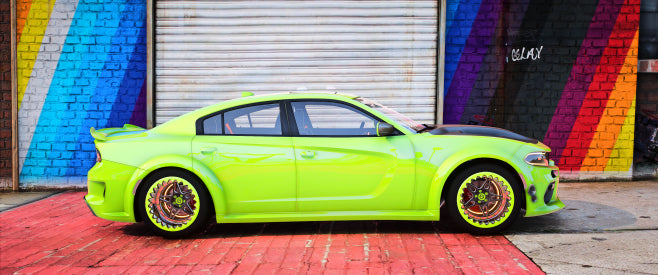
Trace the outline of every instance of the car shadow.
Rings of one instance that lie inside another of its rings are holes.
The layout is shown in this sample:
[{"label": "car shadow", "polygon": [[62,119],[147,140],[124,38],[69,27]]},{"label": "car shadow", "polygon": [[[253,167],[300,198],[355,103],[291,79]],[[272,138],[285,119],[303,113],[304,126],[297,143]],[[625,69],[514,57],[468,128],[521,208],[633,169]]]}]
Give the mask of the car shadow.
[{"label": "car shadow", "polygon": [[304,235],[327,234],[392,234],[396,233],[403,234],[424,234],[447,233],[458,233],[447,226],[439,222],[417,221],[324,221],[322,222],[286,222],[264,223],[236,224],[215,224],[210,226],[204,233],[196,237],[207,238],[238,237],[243,236],[268,235],[276,236],[281,235]]},{"label": "car shadow", "polygon": [[[305,235],[334,234],[392,234],[396,233],[401,234],[415,234],[462,233],[441,222],[417,221],[333,221],[311,222],[283,222],[261,223],[239,223],[217,224],[213,221],[200,233],[186,238],[202,239],[256,236]],[[155,236],[144,223],[126,224],[121,227],[121,231],[127,235],[144,237],[145,236]]]},{"label": "car shadow", "polygon": [[637,219],[634,214],[622,209],[592,202],[576,200],[564,200],[565,208],[557,212],[547,215],[542,216],[521,218],[505,232],[506,234],[525,233],[530,233],[583,232],[610,230],[637,223]]},{"label": "car shadow", "polygon": [[[331,234],[437,234],[464,233],[455,229],[446,221],[433,222],[427,221],[334,221],[312,222],[291,222],[216,224],[213,219],[201,233],[187,237],[197,239],[226,238],[256,236],[262,236]],[[576,232],[586,232],[608,230],[636,223],[637,219],[632,213],[615,207],[585,201],[571,200],[566,200],[564,209],[552,214],[535,217],[521,217],[509,228],[500,234]],[[124,225],[121,229],[124,234],[134,236],[156,236],[142,223]]]}]

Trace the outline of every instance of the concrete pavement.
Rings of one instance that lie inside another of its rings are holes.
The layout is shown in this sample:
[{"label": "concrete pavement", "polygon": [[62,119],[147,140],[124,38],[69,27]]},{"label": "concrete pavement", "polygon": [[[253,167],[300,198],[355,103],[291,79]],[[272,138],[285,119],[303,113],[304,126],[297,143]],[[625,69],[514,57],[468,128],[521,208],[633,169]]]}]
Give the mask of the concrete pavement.
[{"label": "concrete pavement", "polygon": [[561,200],[566,204],[565,209],[547,216],[521,219],[505,236],[544,270],[547,274],[658,274],[658,258],[655,253],[658,249],[658,181],[642,181],[640,182],[618,182],[562,183],[558,189]]},{"label": "concrete pavement", "polygon": [[9,191],[5,192],[0,192],[0,212],[10,209],[37,201],[61,192],[63,191],[52,191],[30,192],[14,192]]}]

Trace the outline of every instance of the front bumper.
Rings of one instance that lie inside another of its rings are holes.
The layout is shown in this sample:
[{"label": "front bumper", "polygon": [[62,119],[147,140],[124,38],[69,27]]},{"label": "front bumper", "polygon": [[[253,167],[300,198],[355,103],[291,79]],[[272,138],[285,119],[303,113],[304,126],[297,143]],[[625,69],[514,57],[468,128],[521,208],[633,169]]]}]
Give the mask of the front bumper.
[{"label": "front bumper", "polygon": [[555,212],[565,207],[558,197],[557,193],[559,182],[559,172],[558,168],[554,166],[550,167],[537,167],[533,166],[527,177],[520,176],[524,179],[524,186],[526,198],[526,209],[525,216],[528,217],[544,215]]},{"label": "front bumper", "polygon": [[135,222],[134,211],[131,209],[125,209],[125,200],[133,200],[134,198],[125,194],[133,194],[126,191],[126,187],[137,168],[110,161],[104,160],[95,165],[89,170],[87,183],[88,185],[88,194],[83,198],[90,209],[95,216],[108,220],[124,222]]}]

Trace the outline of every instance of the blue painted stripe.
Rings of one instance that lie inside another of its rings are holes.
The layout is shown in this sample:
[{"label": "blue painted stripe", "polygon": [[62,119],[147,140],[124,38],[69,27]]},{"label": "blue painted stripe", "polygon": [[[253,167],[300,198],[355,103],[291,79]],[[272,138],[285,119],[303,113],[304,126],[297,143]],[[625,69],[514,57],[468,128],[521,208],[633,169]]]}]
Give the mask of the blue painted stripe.
[{"label": "blue painted stripe", "polygon": [[[122,17],[109,45],[109,52],[107,56],[98,81],[90,101],[81,102],[86,119],[77,134],[77,142],[82,145],[85,152],[94,152],[93,139],[89,133],[89,127],[103,128],[108,127],[118,127],[129,122],[146,74],[146,70],[145,11],[146,3],[142,0],[129,0],[126,4]],[[84,175],[95,164],[95,158],[85,158],[83,159],[70,159],[66,176]]]},{"label": "blue painted stripe", "polygon": [[460,1],[458,0],[451,0],[447,2],[446,7],[446,30],[449,30],[452,24],[455,14],[457,14],[458,9],[460,5]]},{"label": "blue painted stripe", "polygon": [[[473,23],[478,13],[482,0],[461,0],[457,6],[455,11],[451,12],[452,16],[446,16],[449,21],[446,23],[447,27],[446,42],[445,65],[445,83],[444,94],[447,94],[461,57],[463,49],[470,34]],[[451,10],[448,8],[447,12]]]},{"label": "blue painted stripe", "polygon": [[[146,28],[144,23],[140,26],[137,26],[139,33],[137,37],[131,34],[131,40],[135,37],[134,49],[130,58],[130,62],[127,67],[127,73],[125,73],[113,106],[110,116],[104,127],[108,127],[121,126],[126,123],[129,123],[133,115],[134,109],[143,88],[146,76]],[[134,15],[145,14],[145,10],[143,9]],[[145,7],[145,4],[136,4],[140,7]]]}]

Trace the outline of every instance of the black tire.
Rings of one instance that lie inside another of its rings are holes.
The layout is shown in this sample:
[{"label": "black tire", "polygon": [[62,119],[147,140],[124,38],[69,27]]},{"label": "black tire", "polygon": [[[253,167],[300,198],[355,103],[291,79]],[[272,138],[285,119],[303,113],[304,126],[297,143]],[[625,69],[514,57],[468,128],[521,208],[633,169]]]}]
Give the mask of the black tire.
[{"label": "black tire", "polygon": [[522,203],[525,198],[521,185],[517,177],[506,169],[494,164],[477,164],[458,173],[449,184],[447,196],[445,196],[447,216],[452,224],[458,228],[474,234],[488,235],[500,232],[510,226],[519,217]]},{"label": "black tire", "polygon": [[187,172],[176,169],[165,169],[157,171],[149,176],[147,181],[143,182],[135,205],[138,209],[143,222],[156,234],[168,238],[177,238],[190,235],[199,232],[209,222],[211,199],[204,185],[195,177]]}]

